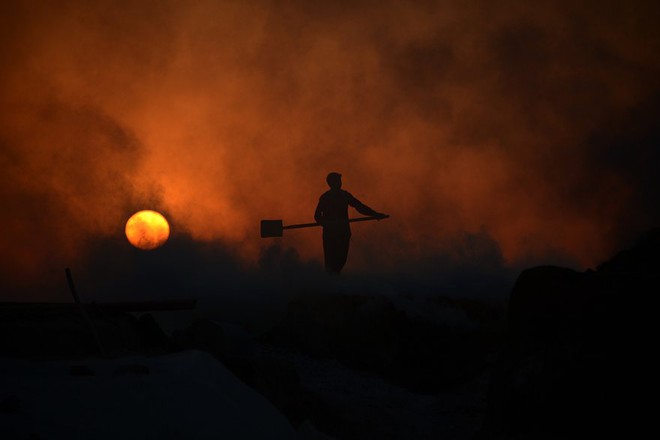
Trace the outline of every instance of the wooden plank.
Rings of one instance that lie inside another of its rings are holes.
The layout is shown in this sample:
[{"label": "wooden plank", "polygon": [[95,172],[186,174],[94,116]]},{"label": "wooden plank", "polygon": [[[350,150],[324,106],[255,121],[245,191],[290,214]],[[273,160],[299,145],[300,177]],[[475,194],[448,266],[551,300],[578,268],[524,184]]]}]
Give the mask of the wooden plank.
[{"label": "wooden plank", "polygon": [[[197,299],[173,299],[175,300],[155,301],[135,301],[119,302],[97,303],[81,303],[87,308],[92,310],[96,309],[109,312],[138,312],[161,311],[191,310],[195,308]],[[4,311],[36,309],[63,309],[77,307],[76,303],[50,302],[0,302],[0,310]]]}]

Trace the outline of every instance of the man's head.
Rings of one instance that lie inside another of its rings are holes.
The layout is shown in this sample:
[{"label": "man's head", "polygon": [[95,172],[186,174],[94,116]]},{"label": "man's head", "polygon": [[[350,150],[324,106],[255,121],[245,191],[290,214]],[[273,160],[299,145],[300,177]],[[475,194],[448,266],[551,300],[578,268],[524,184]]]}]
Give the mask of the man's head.
[{"label": "man's head", "polygon": [[341,176],[341,174],[334,172],[332,172],[327,175],[326,181],[330,188],[333,189],[340,189],[342,185]]}]

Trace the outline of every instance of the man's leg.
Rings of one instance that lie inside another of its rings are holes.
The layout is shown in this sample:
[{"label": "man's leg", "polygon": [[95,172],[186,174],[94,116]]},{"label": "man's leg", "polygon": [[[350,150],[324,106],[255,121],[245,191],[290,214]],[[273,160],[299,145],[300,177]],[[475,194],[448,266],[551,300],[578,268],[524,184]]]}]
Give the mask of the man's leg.
[{"label": "man's leg", "polygon": [[349,249],[350,239],[350,235],[344,235],[337,240],[337,273],[338,273],[342,270],[346,263]]},{"label": "man's leg", "polygon": [[323,236],[323,244],[324,256],[325,268],[328,273],[333,273],[333,240],[329,236],[329,234],[324,231]]},{"label": "man's leg", "polygon": [[350,233],[325,230],[324,229],[323,238],[325,265],[327,272],[333,274],[339,274],[346,263],[350,239]]}]

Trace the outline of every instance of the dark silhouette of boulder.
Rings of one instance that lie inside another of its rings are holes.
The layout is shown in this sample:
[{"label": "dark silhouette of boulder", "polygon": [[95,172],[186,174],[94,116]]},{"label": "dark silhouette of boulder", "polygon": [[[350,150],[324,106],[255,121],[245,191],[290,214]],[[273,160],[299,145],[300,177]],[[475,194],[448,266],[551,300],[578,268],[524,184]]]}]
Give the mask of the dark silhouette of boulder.
[{"label": "dark silhouette of boulder", "polygon": [[649,349],[640,343],[650,334],[650,301],[660,290],[660,235],[656,229],[648,234],[633,247],[620,253],[594,270],[580,272],[558,267],[537,267],[523,271],[514,286],[509,300],[507,333],[500,357],[493,371],[489,399],[489,411],[478,438],[483,439],[557,438],[595,438],[606,435],[626,438],[637,425],[634,415],[641,405],[636,391],[643,386],[644,352]]},{"label": "dark silhouette of boulder", "polygon": [[0,413],[14,413],[19,411],[21,406],[21,400],[17,395],[12,394],[0,400]]},{"label": "dark silhouette of boulder", "polygon": [[150,370],[148,366],[133,363],[131,364],[121,365],[115,368],[113,374],[118,376],[125,375],[146,375],[150,374]]},{"label": "dark silhouette of boulder", "polygon": [[[484,338],[484,328],[463,315],[463,320],[470,325],[452,325],[441,316],[444,311],[446,315],[465,313],[459,304],[445,297],[397,298],[398,305],[390,298],[383,296],[334,294],[330,295],[302,297],[291,301],[285,319],[264,338],[267,342],[319,358],[336,359],[348,367],[380,375],[386,379],[418,392],[432,393],[457,386],[475,375],[485,367],[490,348],[488,338]],[[435,309],[423,316],[409,312],[416,309]]]},{"label": "dark silhouette of boulder", "polygon": [[211,320],[204,320],[195,323],[183,330],[172,335],[175,348],[182,350],[196,349],[205,351],[213,355],[219,360],[243,382],[264,396],[283,413],[288,417],[292,424],[297,425],[309,416],[308,394],[303,388],[294,365],[285,359],[270,355],[259,346],[252,335],[238,326],[228,323]]},{"label": "dark silhouette of boulder", "polygon": [[141,347],[148,351],[162,353],[169,351],[170,347],[170,339],[161,328],[151,313],[145,313],[140,316],[135,324],[135,327],[139,337]]},{"label": "dark silhouette of boulder", "polygon": [[0,359],[0,439],[28,439],[37,434],[44,439],[203,439],[216,438],[239,439],[297,439],[296,431],[281,413],[261,395],[240,381],[210,354],[193,350],[156,356],[134,355],[114,359],[88,358],[84,364],[97,375],[80,377],[67,374],[68,367],[74,363],[70,360]]},{"label": "dark silhouette of boulder", "polygon": [[[36,303],[1,303],[0,308],[0,356],[20,358],[54,358],[99,356],[100,352],[88,324],[74,304]],[[138,318],[129,313],[119,312],[107,312],[90,304],[87,312],[98,334],[107,356],[118,356],[134,353],[164,353],[169,351],[169,339],[162,331],[151,315],[145,313]]]},{"label": "dark silhouette of boulder", "polygon": [[69,369],[69,375],[71,376],[84,377],[89,376],[93,376],[96,374],[94,370],[90,367],[86,365],[72,365]]}]

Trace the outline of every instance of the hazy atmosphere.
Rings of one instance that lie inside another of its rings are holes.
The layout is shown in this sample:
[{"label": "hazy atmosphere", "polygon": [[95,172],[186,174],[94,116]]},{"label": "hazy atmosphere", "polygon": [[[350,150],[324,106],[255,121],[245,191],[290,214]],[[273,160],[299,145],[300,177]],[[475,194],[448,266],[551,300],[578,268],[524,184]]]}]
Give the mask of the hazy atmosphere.
[{"label": "hazy atmosphere", "polygon": [[479,440],[644,438],[650,406],[641,393],[654,380],[645,373],[655,300],[660,285],[660,1],[502,0],[0,0],[0,438],[341,440]]},{"label": "hazy atmosphere", "polygon": [[[64,266],[108,293],[120,285],[154,297],[168,290],[191,296],[207,290],[258,290],[275,279],[324,276],[319,229],[288,232],[280,239],[259,238],[260,219],[283,219],[285,224],[310,222],[329,171],[343,173],[344,188],[369,206],[392,216],[385,221],[354,225],[346,276],[372,289],[434,289],[486,291],[509,285],[519,268],[543,262],[563,264],[582,270],[600,263],[659,221],[660,45],[657,2],[542,1],[525,5],[517,1],[322,2],[298,1],[7,1],[0,6],[0,276],[7,299],[53,299],[64,286]],[[171,241],[149,253],[131,248],[122,232],[127,218],[138,209],[157,209],[171,221]]]}]

